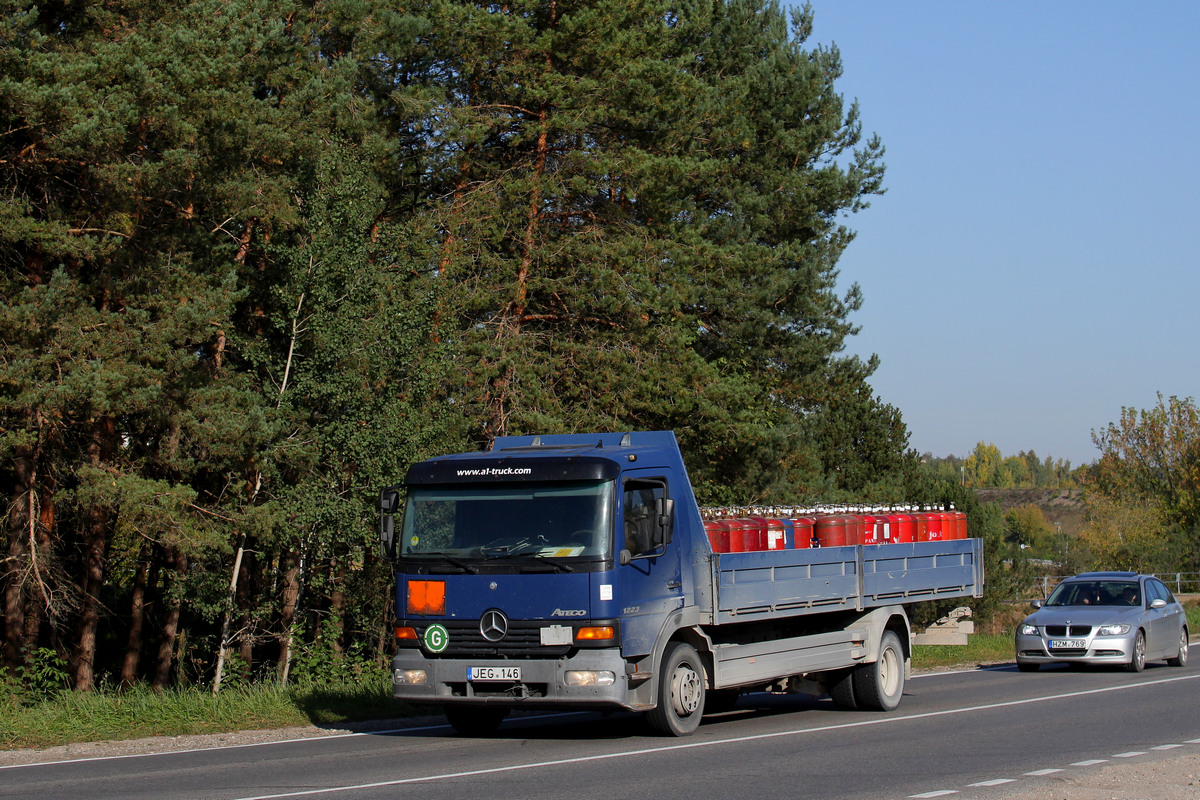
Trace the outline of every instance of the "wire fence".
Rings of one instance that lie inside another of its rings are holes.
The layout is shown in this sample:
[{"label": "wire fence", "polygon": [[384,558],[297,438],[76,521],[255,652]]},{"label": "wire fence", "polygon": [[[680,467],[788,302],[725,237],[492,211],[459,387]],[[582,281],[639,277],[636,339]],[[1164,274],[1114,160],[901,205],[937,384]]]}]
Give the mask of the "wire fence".
[{"label": "wire fence", "polygon": [[[1200,573],[1153,573],[1156,577],[1169,587],[1177,595],[1200,594]],[[1045,599],[1058,583],[1072,576],[1063,575],[1061,576],[1043,576],[1036,578],[1026,591],[1021,593],[1024,599]]]}]

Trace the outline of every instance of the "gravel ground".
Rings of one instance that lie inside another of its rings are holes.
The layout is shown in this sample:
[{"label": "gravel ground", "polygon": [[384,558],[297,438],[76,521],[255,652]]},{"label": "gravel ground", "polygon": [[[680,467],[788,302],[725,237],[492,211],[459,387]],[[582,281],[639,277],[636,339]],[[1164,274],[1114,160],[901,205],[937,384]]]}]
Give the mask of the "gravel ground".
[{"label": "gravel ground", "polygon": [[[1106,766],[1074,768],[1049,776],[1025,779],[1031,783],[1019,782],[1016,787],[1003,793],[996,793],[999,787],[988,789],[970,789],[953,796],[967,800],[1109,800],[1198,800],[1200,796],[1200,755],[1188,754],[1182,756],[1115,764]],[[970,791],[979,791],[975,796]]]}]

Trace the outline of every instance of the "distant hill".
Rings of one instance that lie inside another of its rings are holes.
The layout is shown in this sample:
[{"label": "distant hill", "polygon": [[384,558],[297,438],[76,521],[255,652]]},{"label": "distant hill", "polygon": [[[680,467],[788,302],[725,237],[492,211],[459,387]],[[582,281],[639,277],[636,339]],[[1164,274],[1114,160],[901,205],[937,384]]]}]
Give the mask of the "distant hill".
[{"label": "distant hill", "polygon": [[981,502],[996,502],[1005,513],[1013,508],[1026,505],[1034,505],[1041,509],[1047,520],[1052,524],[1056,523],[1060,524],[1063,532],[1074,536],[1083,527],[1084,518],[1083,489],[1056,489],[1032,488],[1030,489],[976,489],[975,493]]}]

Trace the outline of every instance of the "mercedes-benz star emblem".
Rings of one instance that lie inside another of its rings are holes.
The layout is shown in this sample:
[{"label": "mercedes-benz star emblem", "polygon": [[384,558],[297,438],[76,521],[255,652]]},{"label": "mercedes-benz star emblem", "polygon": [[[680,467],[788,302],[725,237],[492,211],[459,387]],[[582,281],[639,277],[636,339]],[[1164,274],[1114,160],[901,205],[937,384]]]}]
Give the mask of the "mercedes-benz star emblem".
[{"label": "mercedes-benz star emblem", "polygon": [[503,612],[496,610],[489,610],[480,618],[480,633],[487,641],[496,642],[504,638],[508,631],[509,621]]}]

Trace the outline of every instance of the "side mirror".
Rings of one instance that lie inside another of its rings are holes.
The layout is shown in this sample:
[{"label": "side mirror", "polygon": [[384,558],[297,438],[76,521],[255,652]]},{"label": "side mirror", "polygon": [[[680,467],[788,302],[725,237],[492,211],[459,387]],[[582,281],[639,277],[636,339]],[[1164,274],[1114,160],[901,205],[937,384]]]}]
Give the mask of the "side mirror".
[{"label": "side mirror", "polygon": [[1032,606],[1034,609],[1038,609],[1042,608],[1044,604],[1041,599],[1036,599],[1032,601]]},{"label": "side mirror", "polygon": [[656,501],[656,511],[657,523],[663,545],[670,543],[673,537],[674,500],[670,498],[661,498]]},{"label": "side mirror", "polygon": [[394,560],[396,555],[395,527],[394,515],[399,507],[399,492],[393,489],[386,489],[381,492],[379,503],[380,517],[380,538],[381,550],[383,557],[389,560]]},{"label": "side mirror", "polygon": [[1164,607],[1167,605],[1166,601],[1160,598],[1156,598],[1150,602],[1150,609],[1159,609]]}]

